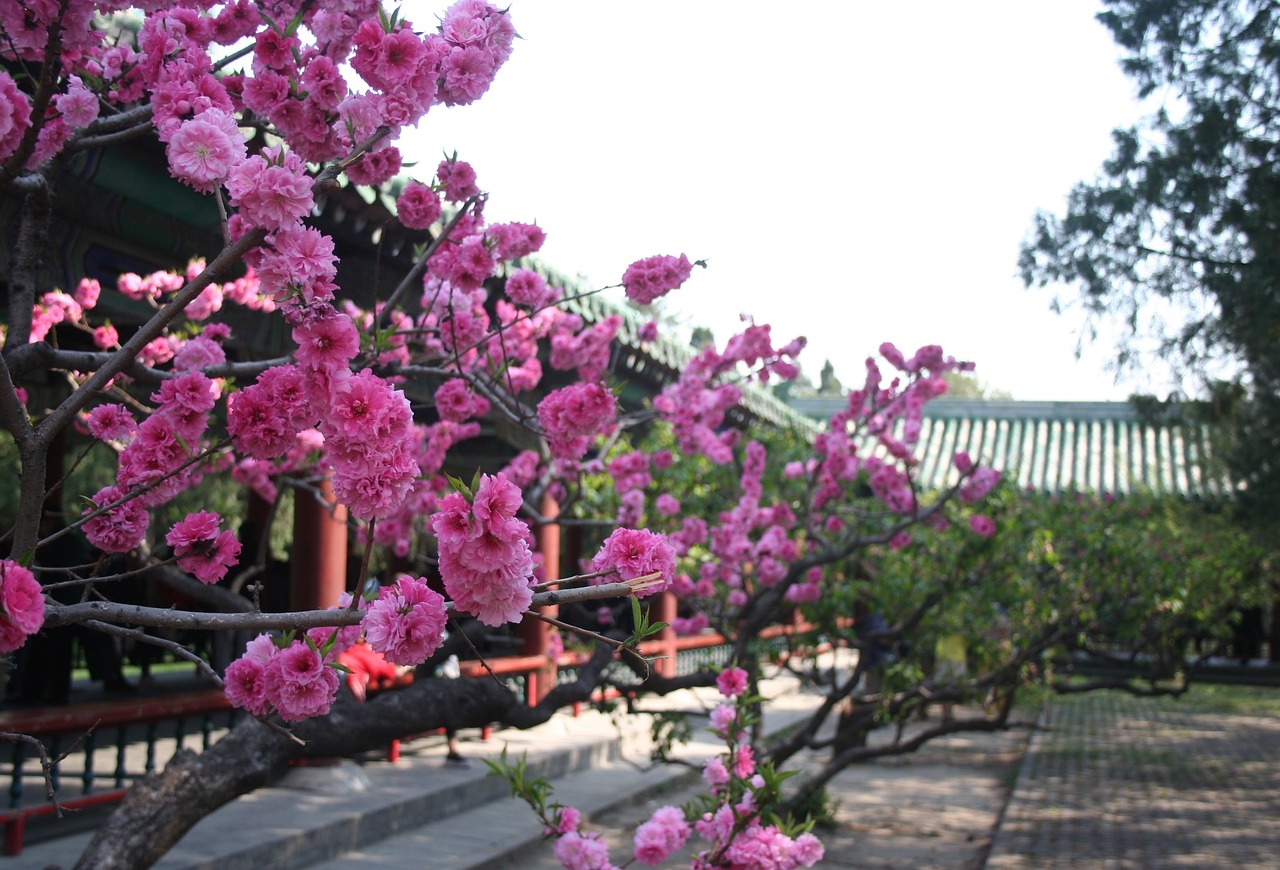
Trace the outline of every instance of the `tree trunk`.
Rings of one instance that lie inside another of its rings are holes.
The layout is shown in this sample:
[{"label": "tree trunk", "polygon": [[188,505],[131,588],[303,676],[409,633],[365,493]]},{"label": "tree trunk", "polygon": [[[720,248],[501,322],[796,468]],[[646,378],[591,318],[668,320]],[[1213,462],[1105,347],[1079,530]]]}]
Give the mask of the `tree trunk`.
[{"label": "tree trunk", "polygon": [[292,730],[305,746],[254,719],[246,719],[203,754],[186,751],[175,756],[162,773],[151,775],[134,786],[98,831],[76,865],[77,870],[133,870],[152,866],[202,818],[239,796],[271,782],[283,774],[292,758],[346,756],[387,745],[390,740],[443,727],[455,729],[501,724],[527,729],[546,721],[557,710],[575,702],[587,700],[600,683],[613,654],[611,648],[601,643],[592,658],[580,668],[578,681],[557,685],[536,708],[518,703],[515,694],[494,679],[423,679],[404,688],[380,693],[362,705],[343,689],[328,716],[299,723]]}]

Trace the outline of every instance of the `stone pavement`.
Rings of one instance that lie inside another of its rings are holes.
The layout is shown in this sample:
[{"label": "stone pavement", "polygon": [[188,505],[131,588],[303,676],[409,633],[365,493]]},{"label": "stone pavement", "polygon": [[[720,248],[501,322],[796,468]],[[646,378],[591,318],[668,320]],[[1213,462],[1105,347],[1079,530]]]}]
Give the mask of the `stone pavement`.
[{"label": "stone pavement", "polygon": [[1024,868],[1150,868],[1204,867],[1277,868],[1280,862],[1280,720],[1254,711],[1242,713],[1198,700],[1194,691],[1182,699],[1138,699],[1116,692],[1102,692],[1054,700],[1047,713],[1047,728],[1034,735],[986,865],[989,870],[1020,870]]},{"label": "stone pavement", "polygon": [[[830,793],[837,806],[834,825],[816,831],[828,849],[823,867],[965,870],[1043,868],[1279,867],[1280,833],[1271,827],[1280,813],[1280,723],[1259,703],[1242,712],[1195,699],[1138,699],[1110,692],[1054,700],[1029,744],[1026,728],[993,734],[958,734],[933,742],[915,754],[846,770],[833,780]],[[412,742],[398,765],[370,760],[334,772],[352,777],[347,787],[323,773],[318,788],[299,770],[290,782],[242,798],[203,821],[158,865],[166,869],[418,867],[532,869],[557,867],[534,819],[479,762],[507,746],[553,779],[556,800],[582,808],[593,830],[603,831],[616,861],[629,854],[630,832],[658,806],[686,802],[697,788],[697,772],[670,768],[646,775],[634,765],[646,757],[647,725],[634,722],[620,733],[607,715],[589,711],[577,720],[565,714],[534,730],[498,732],[488,744],[463,731],[464,752],[476,762],[467,770],[443,768],[444,741],[436,737]],[[0,858],[0,870],[71,866],[88,836],[84,834],[32,845],[19,858]],[[787,727],[816,703],[816,697],[774,682],[764,693],[773,699],[768,730]],[[710,691],[679,693],[669,704],[704,715],[717,698]],[[714,742],[701,738],[686,753],[693,760],[718,750]],[[872,735],[872,743],[890,738],[888,729]]]}]

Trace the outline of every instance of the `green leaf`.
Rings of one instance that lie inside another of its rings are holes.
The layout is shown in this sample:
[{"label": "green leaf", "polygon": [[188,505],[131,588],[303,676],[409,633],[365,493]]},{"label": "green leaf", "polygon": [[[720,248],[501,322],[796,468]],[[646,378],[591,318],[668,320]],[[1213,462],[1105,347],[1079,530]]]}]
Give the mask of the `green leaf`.
[{"label": "green leaf", "polygon": [[473,491],[461,480],[451,475],[445,474],[446,478],[453,489],[461,494],[470,502],[474,500]]}]

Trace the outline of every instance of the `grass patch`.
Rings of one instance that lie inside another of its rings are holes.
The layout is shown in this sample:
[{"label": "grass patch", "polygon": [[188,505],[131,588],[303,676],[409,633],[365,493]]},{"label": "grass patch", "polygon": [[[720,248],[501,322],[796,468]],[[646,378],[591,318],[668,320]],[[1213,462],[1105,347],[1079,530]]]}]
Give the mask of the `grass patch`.
[{"label": "grass patch", "polygon": [[1168,705],[1172,708],[1191,709],[1208,713],[1261,716],[1280,716],[1280,688],[1267,686],[1232,685],[1224,684],[1196,683],[1179,699],[1161,699],[1161,703]]}]

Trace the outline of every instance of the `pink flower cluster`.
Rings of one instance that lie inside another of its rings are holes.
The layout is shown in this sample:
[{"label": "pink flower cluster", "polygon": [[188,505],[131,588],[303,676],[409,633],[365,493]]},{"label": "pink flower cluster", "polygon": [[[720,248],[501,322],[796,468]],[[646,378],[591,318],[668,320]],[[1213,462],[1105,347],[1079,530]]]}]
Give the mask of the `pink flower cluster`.
[{"label": "pink flower cluster", "polygon": [[975,514],[970,517],[969,522],[970,528],[981,537],[986,538],[990,538],[996,533],[997,529],[995,522],[988,516],[984,514]]},{"label": "pink flower cluster", "polygon": [[372,648],[393,664],[415,666],[425,661],[442,643],[448,616],[443,597],[429,588],[425,578],[414,579],[404,576],[391,585],[382,587],[377,600],[370,605],[363,621],[365,638]]},{"label": "pink flower cluster", "polygon": [[18,87],[8,72],[0,70],[0,161],[6,160],[17,150],[27,129],[31,123],[31,105],[28,97]]},{"label": "pink flower cluster", "polygon": [[972,470],[968,479],[961,487],[958,494],[959,498],[966,503],[971,504],[978,502],[983,498],[998,484],[1001,477],[1000,472],[988,466],[982,466]]},{"label": "pink flower cluster", "polygon": [[81,528],[92,546],[106,553],[120,553],[129,551],[141,542],[150,524],[150,515],[139,499],[128,499],[113,507],[107,507],[124,498],[125,490],[117,486],[108,486],[100,490],[91,497],[91,506],[87,507],[85,513],[91,513],[103,508],[108,509],[85,521]]},{"label": "pink flower cluster", "polygon": [[431,518],[431,525],[439,544],[439,568],[447,592],[458,609],[473,614],[487,625],[498,626],[510,622],[519,622],[532,601],[530,582],[534,568],[528,526],[516,516],[523,499],[521,490],[500,474],[496,476],[482,475],[471,504],[460,492],[452,492],[441,500],[440,511]]},{"label": "pink flower cluster", "polygon": [[[825,851],[820,842],[813,834],[805,833],[793,839],[780,831],[776,826],[753,823],[735,835],[721,854],[725,866],[736,868],[757,868],[761,870],[794,870],[794,868],[815,866],[824,857]],[[732,814],[723,812],[714,819],[698,823],[699,832],[709,839],[725,839],[723,828],[733,823]]]},{"label": "pink flower cluster", "polygon": [[627,298],[640,305],[647,305],[671,291],[680,287],[691,275],[693,265],[683,253],[678,257],[663,255],[653,256],[634,262],[628,266],[623,275],[622,282]]},{"label": "pink flower cluster", "polygon": [[583,834],[574,829],[560,836],[554,848],[554,855],[566,870],[619,870],[608,858],[608,847],[598,834]]},{"label": "pink flower cluster", "polygon": [[259,636],[248,644],[244,655],[229,665],[224,676],[225,693],[232,704],[260,717],[276,711],[285,722],[299,721],[328,714],[341,682],[336,670],[327,664],[313,644],[299,639],[281,647],[270,635]]},{"label": "pink flower cluster", "polygon": [[19,649],[29,636],[40,630],[44,621],[45,603],[41,588],[31,571],[14,561],[6,559],[0,561],[0,634],[0,653],[7,653]]},{"label": "pink flower cluster", "polygon": [[716,681],[717,688],[722,695],[731,698],[740,696],[745,692],[748,682],[748,674],[744,669],[734,666],[724,670],[717,676]]},{"label": "pink flower cluster", "polygon": [[334,495],[358,518],[368,520],[390,515],[400,507],[420,473],[415,446],[416,436],[410,407],[404,394],[368,370],[338,378],[330,386],[328,408],[318,427],[324,436],[327,455],[333,470]]},{"label": "pink flower cluster", "polygon": [[583,320],[576,315],[564,315],[558,322],[559,329],[552,335],[550,362],[553,368],[563,371],[576,370],[580,380],[586,382],[600,381],[608,365],[611,345],[619,330],[622,320],[618,315],[611,315],[590,327],[582,328]]},{"label": "pink flower cluster", "polygon": [[658,574],[657,584],[637,591],[637,597],[644,597],[669,588],[675,575],[675,553],[665,536],[643,529],[618,528],[612,533],[592,560],[593,570],[601,572],[616,572],[621,580],[625,581],[652,574]]},{"label": "pink flower cluster", "polygon": [[773,348],[768,327],[751,326],[742,334],[731,339],[722,355],[710,346],[703,349],[686,366],[676,382],[668,386],[654,401],[654,408],[670,422],[681,450],[687,453],[704,455],[717,464],[727,464],[732,458],[733,432],[720,432],[727,411],[741,400],[741,390],[732,383],[718,383],[721,376],[736,375],[740,364],[755,369],[757,378],[763,382],[775,375],[785,380],[794,378],[799,372],[792,359],[803,348],[804,339],[797,339],[780,348]]},{"label": "pink flower cluster", "polygon": [[438,413],[443,420],[462,423],[470,418],[484,416],[490,410],[490,402],[473,392],[467,381],[460,378],[454,378],[447,381],[437,389],[434,396]]},{"label": "pink flower cluster", "polygon": [[442,214],[442,207],[438,196],[431,188],[416,181],[410,181],[404,188],[397,200],[397,215],[400,221],[405,227],[413,229],[426,229],[440,219]]},{"label": "pink flower cluster", "polygon": [[182,520],[172,526],[165,539],[173,549],[179,566],[205,584],[217,583],[225,576],[230,567],[237,563],[242,544],[230,530],[219,531],[222,519],[216,512],[202,511],[189,514]]},{"label": "pink flower cluster", "polygon": [[552,454],[559,458],[578,459],[585,455],[594,436],[603,433],[616,418],[617,408],[616,400],[612,393],[599,383],[575,383],[547,394],[538,404],[538,418],[547,436]]},{"label": "pink flower cluster", "polygon": [[657,866],[667,859],[672,852],[683,847],[689,836],[691,829],[682,810],[673,806],[663,806],[654,812],[649,819],[637,828],[634,837],[634,853],[636,860],[643,864]]}]

